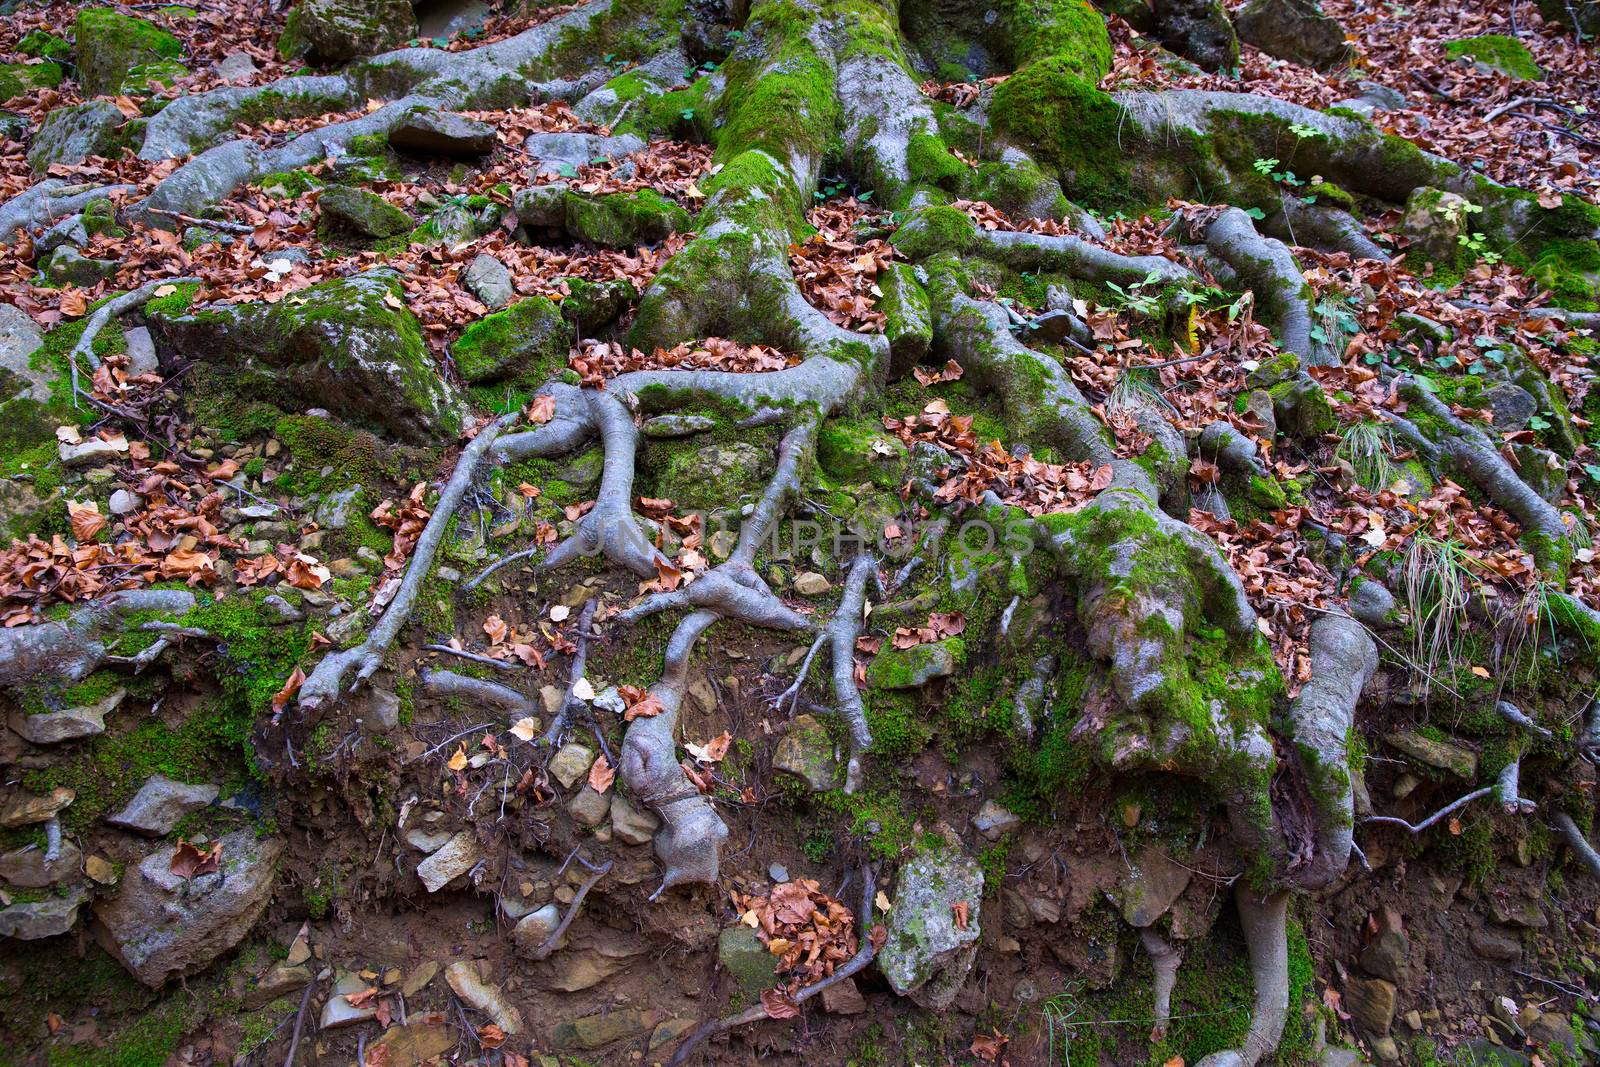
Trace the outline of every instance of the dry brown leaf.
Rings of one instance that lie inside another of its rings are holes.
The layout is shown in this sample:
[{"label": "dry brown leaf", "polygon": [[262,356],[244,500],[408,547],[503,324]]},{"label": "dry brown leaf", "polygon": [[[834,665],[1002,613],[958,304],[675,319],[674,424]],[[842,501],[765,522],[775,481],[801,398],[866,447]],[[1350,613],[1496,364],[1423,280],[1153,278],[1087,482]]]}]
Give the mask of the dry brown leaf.
[{"label": "dry brown leaf", "polygon": [[591,767],[588,776],[588,785],[597,792],[604,794],[611,788],[615,778],[615,772],[605,755],[601,754]]}]

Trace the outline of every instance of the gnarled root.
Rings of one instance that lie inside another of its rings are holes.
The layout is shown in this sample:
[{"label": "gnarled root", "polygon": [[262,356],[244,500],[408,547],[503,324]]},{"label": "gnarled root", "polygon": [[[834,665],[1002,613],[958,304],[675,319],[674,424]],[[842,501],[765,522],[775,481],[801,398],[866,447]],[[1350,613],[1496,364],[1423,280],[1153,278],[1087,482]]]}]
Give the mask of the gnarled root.
[{"label": "gnarled root", "polygon": [[1153,1023],[1150,1037],[1151,1043],[1159,1043],[1165,1038],[1171,1019],[1171,999],[1182,960],[1181,953],[1177,950],[1152,927],[1146,927],[1140,931],[1141,943],[1151,958],[1154,975],[1152,986],[1153,1004]]},{"label": "gnarled root", "polygon": [[631,508],[638,435],[630,409],[611,391],[585,390],[583,396],[589,408],[592,423],[598,428],[604,452],[601,480],[594,507],[577,521],[575,533],[549,553],[541,566],[552,570],[582,556],[603,555],[609,560],[644,577],[656,577],[658,563],[666,560],[640,528]]},{"label": "gnarled root", "polygon": [[1276,892],[1263,898],[1241,880],[1235,892],[1235,900],[1245,938],[1255,990],[1255,995],[1250,1026],[1239,1048],[1213,1053],[1200,1061],[1199,1067],[1252,1067],[1277,1048],[1286,1020],[1289,996],[1287,929],[1288,892]]},{"label": "gnarled root", "polygon": [[109,659],[101,636],[124,615],[147,612],[165,612],[182,615],[196,607],[194,594],[181,590],[130,590],[115,592],[75,610],[65,621],[40,623],[0,630],[0,687],[15,688],[45,678],[57,678],[69,685],[80,681]]},{"label": "gnarled root", "polygon": [[329,653],[319,662],[299,690],[298,703],[303,710],[315,710],[338,698],[344,688],[346,675],[355,671],[352,687],[371,677],[381,665],[383,657],[411,614],[453,515],[476,474],[479,465],[500,434],[522,416],[515,411],[484,428],[463,451],[419,539],[397,593],[367,637],[353,648]]},{"label": "gnarled root", "polygon": [[1600,856],[1569,814],[1558,811],[1552,818],[1552,826],[1560,833],[1575,857],[1594,877],[1600,877]]},{"label": "gnarled root", "polygon": [[1239,208],[1225,208],[1204,231],[1206,251],[1221,261],[1253,292],[1257,303],[1278,332],[1281,348],[1296,355],[1303,364],[1339,362],[1314,349],[1311,337],[1311,308],[1304,277],[1289,250],[1279,241],[1261,236],[1249,215]]},{"label": "gnarled root", "polygon": [[682,620],[669,641],[663,678],[649,691],[663,710],[653,716],[636,718],[629,726],[623,740],[620,774],[632,793],[659,815],[663,824],[655,839],[655,849],[665,868],[662,884],[652,898],[671,886],[697,882],[713,884],[717,881],[720,847],[729,831],[708,800],[689,779],[675,757],[674,731],[687,684],[688,665],[697,637],[719,617],[712,611],[696,611]]}]

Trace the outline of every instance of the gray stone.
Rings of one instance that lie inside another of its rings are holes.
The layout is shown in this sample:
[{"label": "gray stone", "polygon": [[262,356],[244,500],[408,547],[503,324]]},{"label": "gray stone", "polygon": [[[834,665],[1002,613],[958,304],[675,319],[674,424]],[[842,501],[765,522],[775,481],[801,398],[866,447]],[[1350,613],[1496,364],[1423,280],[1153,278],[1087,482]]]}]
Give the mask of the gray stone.
[{"label": "gray stone", "polygon": [[231,832],[220,839],[220,870],[187,881],[170,870],[176,846],[159,849],[127,873],[116,897],[97,902],[94,909],[101,943],[143,983],[156,988],[172,977],[195,973],[238,944],[249,932],[270,900],[284,843],[280,837],[258,838],[253,828]]},{"label": "gray stone", "polygon": [[41,264],[41,269],[46,279],[56,285],[73,285],[90,287],[115,275],[119,266],[116,261],[96,259],[83,256],[77,249],[69,245],[63,245],[50,254]]},{"label": "gray stone", "polygon": [[716,427],[716,421],[708,416],[688,414],[670,414],[653,417],[647,420],[640,429],[647,438],[665,439],[681,438],[710,431]]},{"label": "gray stone", "polygon": [[[387,689],[374,688],[369,691],[364,713],[361,717],[362,726],[368,733],[387,734],[400,726],[401,701],[397,694]],[[352,613],[351,617],[360,618],[358,614]]]},{"label": "gray stone", "polygon": [[512,279],[509,271],[499,259],[486,253],[481,253],[474,258],[462,274],[463,285],[491,310],[497,310],[508,305],[515,295]]},{"label": "gray stone", "polygon": [[365,238],[382,239],[409,232],[413,226],[413,220],[405,211],[376,193],[352,186],[334,185],[324,189],[317,200],[321,219],[333,230]]},{"label": "gray stone", "polygon": [[124,516],[138,510],[142,505],[142,499],[136,494],[124,489],[119,489],[111,494],[108,507],[110,512],[113,516]]},{"label": "gray stone", "polygon": [[572,169],[597,160],[612,160],[631,154],[644,148],[644,141],[632,134],[611,136],[577,133],[542,133],[529,135],[523,143],[523,148],[534,163],[533,171],[535,175],[564,176],[563,167]]},{"label": "gray stone", "polygon": [[428,854],[436,853],[449,843],[454,835],[451,831],[430,829],[420,826],[407,827],[401,838],[411,847]]},{"label": "gray stone", "polygon": [[773,769],[800,777],[815,792],[825,792],[842,785],[843,768],[840,763],[832,740],[821,722],[808,713],[794,718],[773,753]]},{"label": "gray stone", "polygon": [[31,743],[43,745],[60,743],[100,734],[105,731],[105,716],[116,709],[126,696],[126,689],[116,689],[94,705],[65,709],[61,711],[29,714],[20,709],[12,712],[9,721],[12,729]]},{"label": "gray stone", "polygon": [[[894,990],[932,1011],[942,1011],[954,1001],[970,970],[977,953],[984,882],[982,869],[955,844],[919,854],[900,870],[887,939],[878,956],[878,965]],[[957,926],[954,907],[959,903],[967,904],[968,914],[965,930]]]},{"label": "gray stone", "polygon": [[1508,432],[1522,429],[1526,426],[1529,418],[1538,412],[1539,403],[1532,393],[1513,383],[1503,382],[1485,391],[1483,397],[1488,403],[1496,428]]},{"label": "gray stone", "polygon": [[636,805],[621,795],[613,796],[610,808],[611,827],[615,838],[625,844],[634,845],[644,845],[651,842],[660,824],[659,818],[646,808]]},{"label": "gray stone", "polygon": [[0,936],[22,940],[35,940],[64,934],[74,927],[79,910],[89,898],[88,888],[75,885],[62,896],[54,896],[38,902],[12,905],[0,911]]},{"label": "gray stone", "polygon": [[147,836],[165,836],[186,814],[210,806],[219,795],[219,787],[207,784],[195,785],[177,782],[158,774],[151,777],[121,811],[106,818],[110,824]]},{"label": "gray stone", "polygon": [[24,395],[36,401],[45,402],[50,398],[50,374],[30,367],[30,357],[43,344],[43,334],[28,314],[15,306],[7,303],[0,303],[0,386],[4,386],[4,391],[0,393],[0,402],[16,395]]},{"label": "gray stone", "polygon": [[323,1006],[320,1018],[320,1030],[339,1029],[368,1021],[376,1017],[377,1006],[373,997],[359,1006],[350,1004],[347,997],[361,993],[370,988],[370,984],[357,973],[340,970],[336,974],[333,990]]},{"label": "gray stone", "polygon": [[57,248],[68,245],[81,249],[88,244],[90,237],[81,214],[76,214],[62,219],[44,231],[34,242],[36,254],[42,255],[53,251]]},{"label": "gray stone", "polygon": [[1504,962],[1512,962],[1521,958],[1523,951],[1520,937],[1513,931],[1497,926],[1487,925],[1469,931],[1468,942],[1472,952],[1481,958]]},{"label": "gray stone", "polygon": [[96,437],[84,440],[76,444],[61,442],[58,447],[58,455],[62,462],[70,468],[75,468],[92,466],[111,461],[127,454],[128,446],[124,437],[109,441]]},{"label": "gray stone", "polygon": [[63,840],[54,861],[46,862],[46,850],[33,844],[0,855],[0,880],[21,888],[43,888],[74,877],[79,873],[82,856],[78,846],[69,840]]},{"label": "gray stone", "polygon": [[869,686],[882,689],[905,689],[918,688],[936,679],[954,675],[965,646],[960,638],[947,638],[941,641],[916,645],[906,649],[884,648],[873,659],[867,669],[867,682]]},{"label": "gray stone", "polygon": [[416,874],[430,893],[437,892],[455,879],[469,872],[483,856],[474,836],[470,831],[461,831],[452,836],[444,845],[419,864]]},{"label": "gray stone", "polygon": [[319,500],[314,515],[315,520],[321,529],[340,530],[347,528],[350,522],[352,508],[359,504],[363,487],[358,484],[344,489],[328,493]]},{"label": "gray stone", "polygon": [[1362,579],[1350,596],[1350,610],[1352,617],[1363,624],[1373,628],[1387,627],[1393,623],[1389,616],[1397,604],[1394,597],[1382,583],[1371,579]]},{"label": "gray stone", "polygon": [[586,784],[568,803],[567,808],[569,814],[578,825],[590,828],[600,825],[609,812],[611,802],[610,793],[601,793]]},{"label": "gray stone", "polygon": [[15,792],[0,808],[0,827],[11,828],[42,823],[55,816],[71,804],[75,798],[75,792],[71,787],[59,786],[44,794],[35,794],[23,791]]},{"label": "gray stone", "polygon": [[1189,883],[1193,872],[1172,859],[1163,849],[1148,846],[1134,857],[1129,869],[1119,881],[1116,892],[1124,919],[1137,929],[1152,926],[1172,907]]},{"label": "gray stone", "polygon": [[562,318],[587,332],[597,331],[617,319],[640,295],[632,281],[622,278],[599,282],[573,278],[565,282],[568,291],[560,306]]},{"label": "gray stone", "polygon": [[769,877],[776,883],[782,883],[790,880],[790,875],[788,869],[782,863],[774,862],[769,865],[768,872]]},{"label": "gray stone", "polygon": [[1406,202],[1400,228],[1403,234],[1410,240],[1414,257],[1446,263],[1453,262],[1459,250],[1459,239],[1469,226],[1469,202],[1460,195],[1423,185],[1412,191]]},{"label": "gray stone", "polygon": [[490,153],[496,145],[496,131],[493,125],[455,113],[429,109],[414,111],[389,133],[389,144],[396,149],[417,154],[452,158],[474,158]]},{"label": "gray stone", "polygon": [[29,142],[28,161],[35,171],[42,173],[54,164],[78,165],[90,156],[106,156],[112,154],[117,132],[126,120],[119,110],[108,100],[92,100],[76,105],[50,110]]},{"label": "gray stone", "polygon": [[513,929],[512,934],[516,949],[523,954],[531,956],[538,951],[555,931],[560,922],[561,912],[552,902],[521,917]]},{"label": "gray stone", "polygon": [[1344,27],[1336,19],[1323,14],[1315,0],[1250,0],[1233,18],[1240,39],[1277,58],[1324,71],[1331,70],[1348,62],[1350,55]]},{"label": "gray stone", "polygon": [[1390,745],[1416,761],[1448,772],[1462,779],[1471,780],[1476,777],[1478,758],[1475,752],[1449,742],[1434,739],[1412,730],[1401,730],[1385,735],[1384,740]]},{"label": "gray stone", "polygon": [[982,836],[991,841],[997,841],[1020,826],[1022,821],[1020,817],[1006,809],[992,799],[987,799],[973,820],[973,826]]},{"label": "gray stone", "polygon": [[596,757],[596,753],[591,749],[575,742],[569,742],[561,747],[552,758],[548,767],[549,772],[565,789],[573,786],[587,774]]},{"label": "gray stone", "polygon": [[525,1026],[521,1014],[504,996],[498,987],[485,980],[482,961],[459,961],[449,965],[445,970],[446,980],[453,992],[469,1007],[484,1013],[508,1035],[520,1034]]},{"label": "gray stone", "polygon": [[232,52],[227,55],[213,68],[216,75],[223,81],[246,81],[259,71],[252,57],[246,52]]},{"label": "gray stone", "polygon": [[305,617],[304,612],[292,605],[279,594],[271,594],[263,599],[262,603],[280,623],[291,623],[303,621]]},{"label": "gray stone", "polygon": [[323,67],[342,65],[357,57],[374,55],[397,47],[416,35],[417,29],[415,14],[409,0],[302,0],[290,10],[278,49],[290,58],[303,58],[312,64]]},{"label": "gray stone", "polygon": [[542,229],[562,229],[565,224],[565,195],[569,187],[564,181],[518,190],[513,197],[513,209],[520,225]]},{"label": "gray stone", "polygon": [[1343,999],[1343,1005],[1359,1028],[1369,1034],[1376,1036],[1387,1035],[1391,1028],[1396,1008],[1396,987],[1390,982],[1379,978],[1365,979],[1352,977],[1347,981]]},{"label": "gray stone", "polygon": [[479,235],[478,223],[466,208],[453,203],[447,203],[435,210],[423,227],[419,228],[415,239],[418,243],[444,246],[451,249],[473,242]]},{"label": "gray stone", "polygon": [[731,978],[735,989],[746,1003],[756,1003],[763,991],[778,985],[777,970],[779,960],[760,939],[756,931],[741,924],[721,930],[718,943],[718,962]]}]

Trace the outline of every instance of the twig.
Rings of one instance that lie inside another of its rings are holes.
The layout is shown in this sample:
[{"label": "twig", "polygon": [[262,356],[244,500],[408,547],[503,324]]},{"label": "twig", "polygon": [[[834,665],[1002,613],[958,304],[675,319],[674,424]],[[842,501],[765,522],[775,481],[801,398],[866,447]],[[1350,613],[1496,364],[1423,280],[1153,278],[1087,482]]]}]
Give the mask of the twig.
[{"label": "twig", "polygon": [[151,214],[161,215],[185,223],[240,235],[248,235],[254,233],[254,228],[245,224],[202,218],[178,212],[153,207],[149,209]]},{"label": "twig", "polygon": [[1483,117],[1483,123],[1490,123],[1506,113],[1524,105],[1538,102],[1526,98],[1518,97],[1492,110]]},{"label": "twig", "polygon": [[1390,816],[1368,816],[1362,821],[1367,824],[1375,823],[1400,826],[1413,834],[1419,833],[1474,800],[1500,792],[1502,801],[1508,812],[1525,813],[1532,810],[1534,802],[1522,798],[1518,795],[1519,761],[1513,761],[1502,771],[1496,784],[1479,788],[1450,803],[1419,823],[1413,824],[1401,818]]},{"label": "twig", "polygon": [[613,866],[613,862],[609,860],[597,868],[592,867],[579,856],[580,861],[594,872],[580,886],[557,927],[541,945],[531,954],[531,958],[536,961],[545,959],[554,951],[558,943],[575,917],[587,894],[599,880],[609,873]]},{"label": "twig", "polygon": [[1462,102],[1457,98],[1441,90],[1425,77],[1415,70],[1409,70],[1405,72],[1415,81],[1434,95],[1449,103],[1458,105]]},{"label": "twig", "polygon": [[317,983],[314,977],[307,985],[301,999],[291,1040],[287,1055],[284,1062],[284,1067],[293,1067],[302,1035],[305,1017],[313,992]]},{"label": "twig", "polygon": [[488,729],[493,723],[485,723],[471,727],[456,734],[411,760],[406,760],[407,764],[420,761],[442,750],[450,744],[479,730]]},{"label": "twig", "polygon": [[459,657],[503,671],[514,672],[522,669],[519,665],[510,663],[505,661],[440,644],[429,644],[424,646],[424,650],[437,652]]},{"label": "twig", "polygon": [[463,584],[462,588],[469,592],[474,590],[491,575],[500,569],[514,562],[531,557],[542,551],[542,546],[535,546],[503,557],[493,563]]}]

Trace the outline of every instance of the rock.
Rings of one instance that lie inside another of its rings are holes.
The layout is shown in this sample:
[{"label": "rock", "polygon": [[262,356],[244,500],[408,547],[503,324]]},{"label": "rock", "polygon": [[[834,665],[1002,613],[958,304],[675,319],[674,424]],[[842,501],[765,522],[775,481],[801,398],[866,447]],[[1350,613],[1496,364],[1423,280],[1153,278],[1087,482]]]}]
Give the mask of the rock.
[{"label": "rock", "polygon": [[279,998],[302,990],[314,977],[308,967],[277,963],[256,979],[255,983],[242,997],[243,1006],[248,1010],[256,1010]]},{"label": "rock", "polygon": [[1239,41],[1222,0],[1153,0],[1151,5],[1159,37],[1166,47],[1209,72],[1234,71],[1239,65]]},{"label": "rock", "polygon": [[394,149],[422,155],[456,158],[474,158],[488,154],[496,146],[496,129],[491,124],[451,112],[429,109],[414,111],[389,132],[389,143]]},{"label": "rock", "polygon": [[45,861],[46,850],[32,844],[0,855],[0,879],[13,886],[24,888],[43,888],[76,876],[80,868],[82,856],[78,846],[69,840],[64,840],[53,862]]},{"label": "rock", "polygon": [[[658,495],[673,499],[683,509],[721,510],[746,492],[764,484],[768,477],[772,460],[767,451],[747,441],[734,441],[725,443],[705,442],[694,449],[644,450],[643,462],[656,479]],[[665,459],[649,455],[655,451],[666,451]]]},{"label": "rock", "polygon": [[118,688],[93,705],[65,709],[61,711],[29,714],[20,709],[12,712],[8,723],[14,731],[33,744],[46,745],[98,735],[105,731],[105,716],[115,710],[126,696],[126,689]]},{"label": "rock", "polygon": [[587,784],[569,801],[567,807],[568,813],[576,823],[582,826],[592,828],[604,821],[609,811],[611,803],[610,793],[600,793]]},{"label": "rock", "polygon": [[648,1046],[650,1050],[654,1050],[670,1042],[676,1041],[688,1035],[697,1026],[695,1018],[681,1017],[665,1020],[655,1027],[649,1039]]},{"label": "rock", "polygon": [[36,940],[66,933],[75,925],[78,911],[89,898],[88,888],[75,885],[62,896],[53,896],[38,902],[15,904],[0,910],[0,937],[22,940]]},{"label": "rock", "polygon": [[1512,962],[1521,958],[1523,951],[1520,938],[1515,932],[1502,927],[1486,925],[1469,931],[1468,942],[1472,952],[1481,958],[1504,962]]},{"label": "rock", "polygon": [[808,713],[796,717],[789,725],[773,754],[773,769],[798,776],[807,783],[814,792],[825,792],[842,785],[843,768],[839,762],[833,742],[821,722]]},{"label": "rock", "polygon": [[1350,1013],[1353,1022],[1362,1030],[1374,1036],[1388,1035],[1396,1009],[1396,987],[1388,981],[1376,978],[1366,979],[1351,977],[1347,982],[1343,999],[1344,1008]]},{"label": "rock", "polygon": [[400,988],[402,995],[408,997],[413,997],[429,984],[441,969],[441,965],[436,961],[429,960],[423,963],[413,970],[405,979]]},{"label": "rock", "polygon": [[1391,625],[1390,614],[1396,606],[1395,598],[1383,584],[1371,579],[1362,579],[1350,594],[1350,609],[1352,617],[1363,624],[1376,629]]},{"label": "rock", "polygon": [[373,239],[386,238],[409,232],[414,226],[410,215],[378,194],[351,186],[333,185],[324,188],[317,201],[320,218],[332,231]]},{"label": "rock", "polygon": [[847,978],[823,990],[821,997],[824,1011],[831,1014],[844,1015],[858,1014],[867,1010],[866,1002],[856,986],[853,978]]},{"label": "rock", "polygon": [[317,67],[342,65],[359,56],[369,56],[398,47],[417,33],[415,15],[409,0],[301,0],[290,11],[278,44],[278,51],[287,58],[304,59]]},{"label": "rock", "polygon": [[1489,893],[1490,914],[1495,921],[1505,926],[1529,929],[1544,929],[1549,923],[1538,898],[1513,891],[1495,891]]},{"label": "rock", "polygon": [[210,806],[221,792],[217,786],[183,784],[157,774],[148,779],[138,792],[121,811],[105,820],[115,826],[149,836],[165,836],[185,814]]},{"label": "rock", "polygon": [[716,427],[716,421],[708,416],[688,414],[670,414],[652,417],[641,426],[641,432],[646,438],[661,439],[683,438],[710,431]]},{"label": "rock", "polygon": [[34,401],[47,402],[51,394],[49,373],[30,366],[30,358],[43,342],[43,334],[29,314],[12,304],[0,303],[0,403],[15,397],[26,397]]},{"label": "rock", "polygon": [[1370,1042],[1374,1057],[1378,1061],[1382,1063],[1394,1063],[1399,1061],[1400,1055],[1398,1044],[1393,1037],[1386,1036],[1373,1038]]},{"label": "rock", "polygon": [[1559,1050],[1568,1059],[1577,1056],[1577,1039],[1567,1018],[1560,1013],[1547,1011],[1540,1014],[1525,1030],[1528,1041],[1542,1049],[1553,1051]]},{"label": "rock", "polygon": [[1405,984],[1410,945],[1408,936],[1400,930],[1385,930],[1380,932],[1361,954],[1360,965],[1370,974],[1400,986]]},{"label": "rock", "polygon": [[[597,331],[619,317],[639,296],[638,290],[630,280],[622,278],[601,282],[594,282],[579,278],[566,280],[568,295],[560,304],[563,319],[587,332]],[[705,416],[687,416],[698,421]]]},{"label": "rock", "polygon": [[50,110],[29,142],[28,161],[36,173],[43,173],[54,164],[77,165],[83,163],[88,156],[114,156],[118,139],[117,134],[126,119],[110,101],[92,100],[84,103]]},{"label": "rock", "polygon": [[369,999],[359,1006],[350,1004],[347,997],[359,994],[370,988],[370,984],[358,974],[341,970],[336,972],[334,989],[323,1006],[320,1018],[320,1030],[339,1029],[368,1021],[376,1017],[376,998]]},{"label": "rock", "polygon": [[513,197],[513,210],[521,226],[539,229],[559,229],[565,226],[565,195],[570,187],[566,183],[559,182],[518,190]]},{"label": "rock", "polygon": [[530,957],[543,946],[559,925],[561,914],[554,904],[548,904],[522,917],[512,931],[513,941],[518,951]]},{"label": "rock", "polygon": [[571,236],[601,247],[631,249],[643,244],[658,242],[677,232],[690,229],[693,221],[685,210],[650,188],[632,191],[589,196],[569,191],[565,198],[565,227]]},{"label": "rock", "polygon": [[1414,730],[1401,730],[1385,735],[1384,740],[1390,745],[1418,762],[1446,771],[1462,779],[1473,780],[1476,776],[1478,758],[1477,754],[1460,746],[1426,736]]},{"label": "rock", "polygon": [[1251,0],[1234,15],[1233,21],[1240,39],[1277,58],[1324,71],[1332,70],[1348,62],[1350,55],[1345,29],[1338,20],[1324,14],[1315,0]]},{"label": "rock", "polygon": [[[950,1006],[964,983],[977,954],[984,880],[980,867],[954,844],[919,854],[901,869],[886,942],[878,954],[878,965],[896,993],[910,997],[929,1011],[941,1011]],[[965,902],[969,910],[965,929],[957,928],[954,905]]]},{"label": "rock", "polygon": [[121,517],[138,510],[142,505],[142,499],[137,495],[125,489],[119,489],[112,493],[109,502],[109,511],[114,516]]},{"label": "rock", "polygon": [[124,90],[124,84],[138,67],[169,68],[183,57],[183,44],[177,37],[145,21],[101,7],[90,7],[79,11],[74,31],[74,49],[79,79],[84,96],[114,95]]},{"label": "rock", "polygon": [[437,892],[450,882],[470,871],[483,857],[473,833],[464,830],[455,834],[441,847],[418,865],[416,874],[430,893]]},{"label": "rock", "polygon": [[[398,728],[400,723],[401,702],[399,696],[390,690],[374,687],[368,691],[365,708],[361,718],[361,724],[368,733],[386,734]],[[351,617],[359,618],[359,614]]]},{"label": "rock", "polygon": [[97,934],[104,946],[147,986],[158,987],[171,977],[192,974],[235,946],[246,936],[270,900],[284,843],[280,837],[258,838],[253,828],[229,833],[220,839],[220,871],[186,881],[170,870],[176,846],[163,848],[147,857],[125,877],[116,897],[96,902]]},{"label": "rock", "polygon": [[342,530],[349,526],[353,509],[359,507],[362,499],[362,485],[356,484],[343,489],[328,493],[319,499],[314,514],[314,518],[320,529],[333,530]]},{"label": "rock", "polygon": [[[53,89],[60,85],[64,76],[62,64],[54,62],[33,63],[0,63],[0,102],[8,101],[38,89]],[[11,118],[4,123],[6,127],[14,129],[18,124],[15,120],[20,117],[11,112],[6,112]]]},{"label": "rock", "polygon": [[509,377],[541,379],[559,366],[564,367],[571,332],[557,306],[545,297],[533,295],[468,325],[451,347],[451,354],[463,379],[475,383]]},{"label": "rock", "polygon": [[1006,809],[990,798],[984,802],[973,821],[973,826],[982,836],[991,841],[997,841],[1020,826],[1022,821],[1020,817]]},{"label": "rock", "polygon": [[512,279],[509,271],[499,259],[486,253],[480,253],[471,262],[462,274],[463,285],[486,306],[494,311],[509,305],[515,294]]},{"label": "rock", "polygon": [[431,1021],[425,1017],[420,1017],[405,1024],[392,1025],[368,1046],[368,1063],[381,1063],[388,1067],[423,1067],[423,1065],[446,1062],[444,1058],[458,1043],[458,1034],[452,1026],[442,1021]]},{"label": "rock", "polygon": [[96,259],[85,257],[75,248],[69,245],[63,245],[50,254],[40,265],[46,279],[58,286],[71,285],[91,287],[104,280],[114,277],[119,265],[116,261]]},{"label": "rock", "polygon": [[466,1005],[485,1014],[508,1035],[520,1034],[525,1026],[519,1010],[507,1001],[498,987],[487,982],[483,973],[484,961],[461,961],[450,964],[445,970],[445,977],[450,987]]},{"label": "rock", "polygon": [[549,988],[566,993],[578,992],[595,986],[623,970],[626,964],[624,959],[606,955],[593,950],[586,949],[581,951],[569,951],[564,953],[551,964],[551,973],[546,983]]},{"label": "rock", "polygon": [[1543,79],[1545,73],[1539,66],[1526,46],[1517,38],[1500,34],[1489,34],[1446,42],[1446,55],[1453,60],[1469,61],[1478,71],[1485,73],[1497,72],[1521,81],[1537,81]]},{"label": "rock", "polygon": [[61,442],[58,447],[58,455],[62,462],[70,468],[77,468],[91,466],[117,459],[127,454],[128,446],[126,439],[121,437],[109,440],[96,437],[88,439],[76,444]]},{"label": "rock", "polygon": [[830,591],[832,587],[827,578],[819,573],[812,571],[807,571],[799,574],[794,579],[793,586],[796,592],[805,596],[821,596]]},{"label": "rock", "polygon": [[631,1008],[622,1008],[559,1023],[552,1030],[552,1041],[559,1048],[596,1049],[620,1040],[642,1037],[656,1025],[656,1015]]},{"label": "rock", "polygon": [[251,55],[240,50],[226,55],[213,69],[218,78],[226,82],[244,81],[250,79],[259,71]]},{"label": "rock", "polygon": [[1539,411],[1539,402],[1530,392],[1513,383],[1503,382],[1484,391],[1483,398],[1489,406],[1496,428],[1506,432],[1521,430],[1526,426],[1529,418]]},{"label": "rock", "polygon": [[636,805],[621,795],[615,795],[611,801],[610,814],[612,831],[615,838],[625,844],[638,846],[651,843],[660,824],[659,818],[645,807]]},{"label": "rock", "polygon": [[11,796],[0,808],[0,827],[11,828],[41,823],[53,817],[72,803],[76,794],[70,787],[60,786],[43,795],[19,791]]},{"label": "rock", "polygon": [[960,661],[964,659],[965,645],[961,638],[947,638],[941,641],[916,645],[906,649],[884,648],[872,660],[867,669],[866,681],[870,687],[882,689],[905,689],[918,688],[937,678],[947,677],[954,674]]},{"label": "rock", "polygon": [[178,355],[199,358],[232,375],[229,386],[240,395],[286,395],[308,406],[324,406],[338,417],[378,427],[401,440],[420,445],[454,438],[461,426],[465,406],[460,393],[440,376],[422,338],[420,326],[404,303],[404,291],[394,273],[382,270],[324,282],[296,292],[294,300],[211,305],[201,309],[161,310],[158,302],[146,308],[154,334]]},{"label": "rock", "polygon": [[548,771],[565,789],[569,789],[586,776],[596,757],[596,753],[591,749],[575,742],[568,742],[559,749],[549,762]]},{"label": "rock", "polygon": [[756,931],[741,924],[721,930],[718,942],[718,963],[729,975],[735,988],[747,1004],[756,1002],[763,991],[778,985],[777,968],[779,960],[760,939]]},{"label": "rock", "polygon": [[1137,929],[1151,926],[1169,910],[1189,884],[1193,872],[1172,859],[1163,849],[1148,846],[1135,856],[1130,868],[1119,882],[1115,891],[1124,919]]},{"label": "rock", "polygon": [[556,177],[561,176],[563,167],[574,168],[598,159],[610,160],[629,155],[644,148],[646,143],[640,138],[631,134],[612,136],[576,133],[540,133],[527,136],[522,146],[534,164],[533,172],[537,175]]},{"label": "rock", "polygon": [[1406,202],[1401,223],[1401,232],[1411,243],[1414,258],[1447,264],[1455,262],[1461,251],[1459,239],[1471,224],[1468,218],[1471,203],[1458,194],[1423,185],[1412,191]]}]

